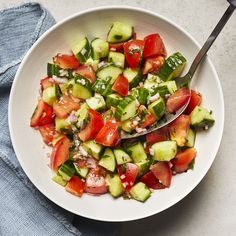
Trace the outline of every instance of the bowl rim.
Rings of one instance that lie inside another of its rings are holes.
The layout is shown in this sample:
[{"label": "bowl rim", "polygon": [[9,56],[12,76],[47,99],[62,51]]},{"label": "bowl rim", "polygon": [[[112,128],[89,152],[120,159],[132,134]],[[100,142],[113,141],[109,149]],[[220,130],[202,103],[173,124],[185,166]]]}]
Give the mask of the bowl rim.
[{"label": "bowl rim", "polygon": [[26,167],[24,167],[23,160],[19,158],[17,145],[13,133],[13,126],[11,121],[12,119],[13,108],[12,105],[14,97],[14,93],[16,89],[16,83],[23,68],[29,56],[43,39],[53,31],[58,28],[65,23],[77,17],[91,13],[106,10],[129,10],[144,13],[156,17],[178,29],[181,33],[187,36],[196,46],[199,50],[201,48],[199,43],[194,39],[192,35],[183,28],[171,20],[164,16],[158,13],[149,10],[127,5],[105,5],[103,6],[95,7],[80,11],[69,16],[58,22],[41,35],[34,43],[24,56],[22,61],[20,64],[13,81],[10,93],[8,107],[8,122],[11,140],[14,151],[19,162],[23,170],[27,176],[37,189],[47,198],[60,207],[72,213],[86,218],[100,221],[111,222],[125,222],[137,220],[146,218],[157,214],[173,206],[180,201],[186,197],[190,192],[197,187],[197,186],[207,174],[212,164],[215,159],[220,146],[223,134],[225,117],[225,109],[223,93],[221,84],[215,68],[208,56],[206,56],[206,60],[209,66],[213,73],[219,93],[220,100],[223,113],[219,131],[220,135],[216,147],[212,153],[214,157],[211,161],[209,167],[205,171],[204,175],[199,178],[194,184],[187,188],[178,197],[174,198],[167,207],[158,211],[154,211],[151,213],[144,213],[142,217],[133,217],[132,219],[124,217],[122,220],[118,219],[112,219],[104,217],[102,218],[91,216],[84,214],[79,214],[66,206],[62,206],[53,199],[36,183],[32,179]]}]

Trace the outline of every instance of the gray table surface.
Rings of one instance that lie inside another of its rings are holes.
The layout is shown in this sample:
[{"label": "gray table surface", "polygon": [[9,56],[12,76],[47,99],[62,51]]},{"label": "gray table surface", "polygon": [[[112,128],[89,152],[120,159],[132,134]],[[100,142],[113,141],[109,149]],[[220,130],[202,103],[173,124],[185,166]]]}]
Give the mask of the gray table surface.
[{"label": "gray table surface", "polygon": [[[116,224],[95,222],[95,229],[91,228],[91,235],[109,234],[109,228],[117,228],[117,235],[166,235],[170,236],[175,235],[199,235],[204,236],[217,235],[236,235],[236,166],[235,162],[236,154],[236,143],[234,137],[236,130],[235,120],[236,116],[236,103],[234,99],[236,91],[236,12],[232,17],[208,54],[215,66],[222,84],[224,94],[226,114],[225,121],[225,127],[222,142],[219,151],[213,164],[208,173],[198,186],[189,195],[176,205],[165,211],[157,215],[141,220],[125,223],[120,223]],[[201,44],[203,43],[225,10],[228,4],[226,0],[149,0],[118,0],[114,1],[110,0],[49,0],[39,0],[43,5],[49,9],[57,21],[61,20],[70,15],[85,9],[97,6],[118,4],[135,6],[154,11],[167,17],[186,29]],[[21,0],[0,0],[0,9],[18,4],[24,2]],[[100,227],[108,229],[106,232],[98,234]],[[80,225],[87,219],[83,219],[78,221]]]}]

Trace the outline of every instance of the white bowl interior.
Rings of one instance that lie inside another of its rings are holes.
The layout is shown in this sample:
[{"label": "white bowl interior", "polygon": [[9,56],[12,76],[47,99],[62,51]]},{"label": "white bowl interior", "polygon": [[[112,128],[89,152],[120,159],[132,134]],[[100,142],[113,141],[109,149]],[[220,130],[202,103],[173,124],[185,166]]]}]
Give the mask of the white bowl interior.
[{"label": "white bowl interior", "polygon": [[188,59],[188,67],[199,49],[197,44],[188,34],[172,23],[162,17],[143,10],[132,8],[111,8],[102,8],[81,13],[58,24],[41,37],[31,49],[24,59],[19,69],[13,85],[10,99],[9,116],[10,133],[15,151],[22,166],[27,175],[36,187],[47,197],[60,206],[74,213],[88,218],[107,221],[125,221],[143,218],[157,213],[171,206],[180,200],[190,192],[203,178],[210,167],[214,159],[219,146],[223,130],[224,114],[224,109],[223,98],[220,84],[216,72],[208,59],[199,69],[192,84],[193,87],[198,89],[203,95],[204,101],[203,105],[213,110],[213,114],[216,119],[216,125],[206,132],[197,133],[196,148],[198,153],[194,170],[174,177],[170,188],[153,193],[150,199],[144,204],[138,202],[134,200],[130,201],[120,198],[115,200],[108,194],[98,197],[91,196],[86,194],[81,198],[76,197],[66,192],[63,188],[52,181],[52,173],[48,166],[48,148],[42,148],[43,144],[40,134],[36,131],[29,127],[30,118],[37,101],[40,79],[46,75],[46,63],[51,60],[54,55],[60,52],[68,52],[71,44],[76,40],[81,39],[86,35],[90,38],[97,37],[105,38],[107,32],[112,22],[116,20],[129,23],[134,26],[139,39],[150,33],[158,32],[163,37],[168,53],[179,51]]}]

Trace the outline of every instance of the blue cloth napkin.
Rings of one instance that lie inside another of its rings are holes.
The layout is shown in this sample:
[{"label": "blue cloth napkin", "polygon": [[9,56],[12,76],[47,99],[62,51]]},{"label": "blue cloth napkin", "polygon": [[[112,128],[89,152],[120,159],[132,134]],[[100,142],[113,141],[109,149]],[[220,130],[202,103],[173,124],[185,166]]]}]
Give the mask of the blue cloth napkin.
[{"label": "blue cloth napkin", "polygon": [[10,140],[8,125],[8,98],[12,82],[18,66],[27,50],[28,50],[41,34],[53,25],[55,21],[48,11],[36,3],[30,3],[20,6],[0,11],[0,235],[6,236],[15,235],[67,235],[82,235],[80,231],[72,225],[73,214],[65,211],[48,200],[36,189],[25,175],[18,162],[14,153]]}]

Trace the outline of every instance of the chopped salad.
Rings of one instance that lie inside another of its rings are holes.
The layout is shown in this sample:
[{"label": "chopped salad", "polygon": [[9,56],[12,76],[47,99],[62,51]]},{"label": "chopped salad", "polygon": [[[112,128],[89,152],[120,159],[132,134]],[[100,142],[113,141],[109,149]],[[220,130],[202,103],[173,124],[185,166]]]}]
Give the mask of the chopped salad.
[{"label": "chopped salad", "polygon": [[[153,189],[160,189],[169,188],[174,175],[193,169],[197,152],[194,146],[197,129],[207,129],[215,123],[210,111],[201,106],[202,96],[199,92],[184,87],[177,89],[175,78],[179,76],[185,67],[186,59],[179,51],[169,56],[162,38],[158,33],[149,34],[143,39],[138,39],[132,26],[119,22],[113,22],[106,39],[96,38],[91,41],[86,37],[75,42],[71,47],[72,55],[58,53],[51,62],[47,64],[47,76],[40,81],[41,91],[37,106],[31,118],[30,126],[41,132],[44,143],[53,148],[50,157],[50,167],[55,173],[52,180],[65,187],[66,191],[80,197],[85,193],[97,195],[109,193],[115,198],[122,196],[144,202],[150,197]],[[175,113],[190,97],[190,102],[182,115],[165,127],[139,138],[122,141],[120,137],[122,132],[133,133],[139,133],[154,125],[166,112]]]}]

